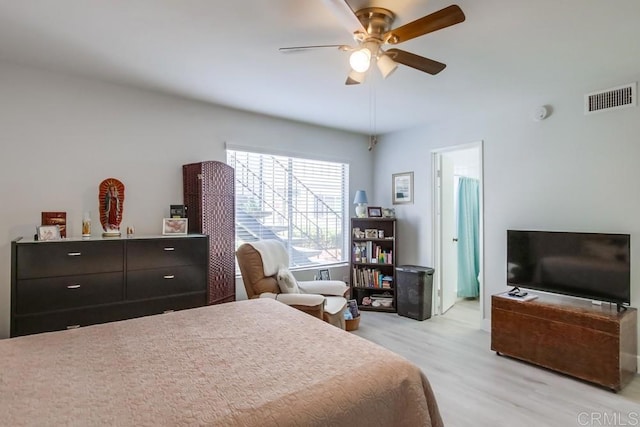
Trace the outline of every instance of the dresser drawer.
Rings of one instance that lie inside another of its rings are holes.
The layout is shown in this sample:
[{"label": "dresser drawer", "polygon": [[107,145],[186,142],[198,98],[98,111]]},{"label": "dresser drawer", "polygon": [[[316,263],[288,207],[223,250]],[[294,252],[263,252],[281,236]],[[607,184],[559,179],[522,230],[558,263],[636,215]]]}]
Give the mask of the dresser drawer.
[{"label": "dresser drawer", "polygon": [[104,306],[100,307],[61,311],[38,315],[15,316],[12,330],[12,337],[44,332],[58,331],[108,322],[126,319],[127,317],[121,308],[117,306]]},{"label": "dresser drawer", "polygon": [[106,273],[19,280],[17,285],[16,314],[27,314],[88,306],[115,302],[123,300],[123,272]]},{"label": "dresser drawer", "polygon": [[23,279],[58,276],[76,275],[90,273],[114,272],[123,270],[123,241],[57,241],[55,242],[40,242],[17,245],[16,256],[16,276],[18,280]]},{"label": "dresser drawer", "polygon": [[137,305],[136,312],[139,316],[153,315],[193,308],[204,306],[206,303],[206,292],[202,291],[202,292],[163,298],[157,298],[133,303]]},{"label": "dresser drawer", "polygon": [[188,238],[169,238],[142,240],[132,240],[127,243],[127,270],[133,270],[148,269],[153,268],[174,266],[197,265],[207,264],[207,237],[190,237]]},{"label": "dresser drawer", "polygon": [[129,300],[158,297],[206,290],[206,275],[205,266],[181,266],[156,269],[140,270],[130,271],[127,275],[126,298]]}]

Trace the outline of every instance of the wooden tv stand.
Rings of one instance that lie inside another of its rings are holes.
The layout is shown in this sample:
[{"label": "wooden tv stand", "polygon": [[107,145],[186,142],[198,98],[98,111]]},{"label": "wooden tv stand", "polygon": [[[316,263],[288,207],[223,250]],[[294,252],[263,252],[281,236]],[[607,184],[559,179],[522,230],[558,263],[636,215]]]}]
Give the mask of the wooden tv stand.
[{"label": "wooden tv stand", "polygon": [[578,301],[565,298],[542,295],[532,301],[518,301],[499,295],[493,295],[491,313],[491,349],[498,353],[516,358],[606,387],[614,391],[619,391],[635,376],[637,369],[637,310],[632,308],[619,312],[614,305],[605,303],[601,306],[591,304],[589,301]]}]

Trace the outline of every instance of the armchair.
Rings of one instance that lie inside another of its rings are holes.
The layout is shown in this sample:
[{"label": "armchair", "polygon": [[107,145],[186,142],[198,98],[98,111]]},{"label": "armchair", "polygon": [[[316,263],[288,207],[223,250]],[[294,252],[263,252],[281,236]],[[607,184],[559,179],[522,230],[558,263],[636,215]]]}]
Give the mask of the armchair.
[{"label": "armchair", "polygon": [[292,287],[293,292],[283,293],[278,281],[278,272],[289,265],[288,254],[283,244],[276,240],[263,240],[258,242],[248,243],[241,245],[236,252],[237,259],[248,298],[272,298],[319,318],[335,326],[345,329],[344,311],[347,303],[345,296],[349,289],[343,281],[296,281],[297,286]]}]

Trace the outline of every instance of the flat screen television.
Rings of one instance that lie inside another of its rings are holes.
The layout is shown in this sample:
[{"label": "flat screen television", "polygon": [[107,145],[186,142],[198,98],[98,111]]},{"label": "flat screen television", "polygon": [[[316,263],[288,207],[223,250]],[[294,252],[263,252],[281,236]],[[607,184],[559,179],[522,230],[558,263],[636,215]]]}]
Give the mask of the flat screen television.
[{"label": "flat screen television", "polygon": [[507,230],[507,281],[510,286],[537,290],[626,305],[630,305],[630,234],[614,234],[538,231]]}]

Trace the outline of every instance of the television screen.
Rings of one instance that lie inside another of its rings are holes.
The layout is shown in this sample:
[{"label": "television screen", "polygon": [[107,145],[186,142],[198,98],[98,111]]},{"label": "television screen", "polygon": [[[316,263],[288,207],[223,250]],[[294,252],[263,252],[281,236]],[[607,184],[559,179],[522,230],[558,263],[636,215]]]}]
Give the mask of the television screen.
[{"label": "television screen", "polygon": [[630,304],[630,236],[626,234],[612,234],[507,230],[507,281],[510,286],[520,287],[575,296],[595,300],[611,302],[618,304]]}]

